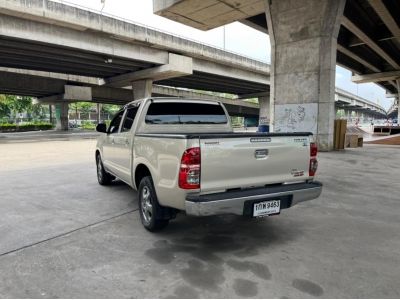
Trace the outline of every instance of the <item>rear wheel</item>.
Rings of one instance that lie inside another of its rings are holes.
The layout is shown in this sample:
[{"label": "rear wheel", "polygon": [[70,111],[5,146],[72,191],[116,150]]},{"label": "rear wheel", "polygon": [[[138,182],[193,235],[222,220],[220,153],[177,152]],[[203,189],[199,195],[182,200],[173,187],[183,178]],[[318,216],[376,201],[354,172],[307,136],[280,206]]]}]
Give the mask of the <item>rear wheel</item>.
[{"label": "rear wheel", "polygon": [[141,180],[138,191],[139,195],[139,212],[142,224],[148,230],[152,232],[160,230],[168,225],[169,219],[165,217],[165,212],[166,208],[159,205],[155,191],[152,179],[150,176],[146,176]]},{"label": "rear wheel", "polygon": [[97,175],[98,183],[101,185],[107,185],[111,183],[111,182],[114,178],[112,175],[105,171],[100,155],[99,153],[96,157]]}]

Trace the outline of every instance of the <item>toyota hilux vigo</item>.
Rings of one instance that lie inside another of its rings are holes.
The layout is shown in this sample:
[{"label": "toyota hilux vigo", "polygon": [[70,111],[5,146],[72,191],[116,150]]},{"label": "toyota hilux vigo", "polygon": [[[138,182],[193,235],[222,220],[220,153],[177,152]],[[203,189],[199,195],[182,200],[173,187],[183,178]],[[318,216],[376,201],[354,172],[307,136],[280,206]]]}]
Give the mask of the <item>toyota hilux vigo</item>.
[{"label": "toyota hilux vigo", "polygon": [[253,217],[261,217],[274,215],[301,202],[317,198],[321,194],[322,184],[314,179],[317,168],[317,149],[312,133],[305,132],[287,133],[260,133],[254,132],[234,133],[231,125],[230,118],[223,104],[217,101],[211,101],[177,98],[149,98],[129,103],[115,115],[108,127],[104,124],[99,124],[96,130],[102,133],[98,139],[95,155],[97,167],[98,184],[107,185],[117,177],[138,192],[139,212],[142,224],[148,231],[155,231],[164,227],[180,212],[195,216],[203,216],[231,214]]}]

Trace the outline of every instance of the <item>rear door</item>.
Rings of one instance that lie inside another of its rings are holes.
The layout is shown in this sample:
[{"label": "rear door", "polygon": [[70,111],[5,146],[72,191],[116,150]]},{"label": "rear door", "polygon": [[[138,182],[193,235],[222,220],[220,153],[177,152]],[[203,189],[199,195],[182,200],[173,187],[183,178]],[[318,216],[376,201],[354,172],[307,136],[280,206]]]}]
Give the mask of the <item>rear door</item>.
[{"label": "rear door", "polygon": [[308,177],[308,173],[310,154],[309,137],[278,136],[272,137],[241,137],[222,138],[210,138],[200,139],[201,155],[201,188],[202,192],[213,191],[221,191],[226,189],[252,187],[293,181],[304,180]]}]

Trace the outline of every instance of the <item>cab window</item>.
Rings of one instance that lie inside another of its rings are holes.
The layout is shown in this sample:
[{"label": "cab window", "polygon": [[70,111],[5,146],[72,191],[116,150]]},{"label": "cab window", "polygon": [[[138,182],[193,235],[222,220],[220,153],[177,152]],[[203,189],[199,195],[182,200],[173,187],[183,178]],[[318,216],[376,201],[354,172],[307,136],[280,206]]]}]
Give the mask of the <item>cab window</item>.
[{"label": "cab window", "polygon": [[132,108],[128,108],[126,115],[124,119],[122,129],[121,127],[121,132],[125,132],[130,131],[130,130],[132,126],[138,110],[138,107],[130,107]]},{"label": "cab window", "polygon": [[121,121],[124,111],[119,111],[112,120],[109,127],[108,132],[109,134],[113,134],[118,132]]}]

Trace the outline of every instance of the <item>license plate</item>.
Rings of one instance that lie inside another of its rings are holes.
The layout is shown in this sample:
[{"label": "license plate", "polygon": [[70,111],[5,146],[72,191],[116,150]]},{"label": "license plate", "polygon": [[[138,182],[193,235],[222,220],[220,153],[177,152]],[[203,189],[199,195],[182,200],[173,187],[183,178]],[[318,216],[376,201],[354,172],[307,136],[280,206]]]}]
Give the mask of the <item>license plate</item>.
[{"label": "license plate", "polygon": [[271,201],[267,201],[256,203],[254,204],[253,215],[255,217],[267,216],[277,214],[281,213],[280,212],[280,200],[269,200]]}]

